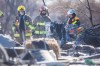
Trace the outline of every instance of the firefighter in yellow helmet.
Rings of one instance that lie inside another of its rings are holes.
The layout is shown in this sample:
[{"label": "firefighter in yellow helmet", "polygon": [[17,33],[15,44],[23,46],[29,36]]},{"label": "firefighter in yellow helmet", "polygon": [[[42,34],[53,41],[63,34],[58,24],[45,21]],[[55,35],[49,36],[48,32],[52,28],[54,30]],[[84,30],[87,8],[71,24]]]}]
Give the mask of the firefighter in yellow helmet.
[{"label": "firefighter in yellow helmet", "polygon": [[26,10],[24,6],[23,5],[19,5],[21,6],[18,6],[17,11],[21,12],[19,11],[25,11]]},{"label": "firefighter in yellow helmet", "polygon": [[32,21],[30,17],[26,15],[25,10],[26,10],[24,6],[22,5],[20,5],[20,7],[19,5],[17,9],[18,13],[18,14],[15,21],[15,24],[16,30],[14,31],[20,34],[21,41],[19,42],[23,43],[25,41],[23,40],[26,39],[24,36],[24,39],[23,38],[23,34],[25,36],[25,33],[29,26],[32,25]]}]

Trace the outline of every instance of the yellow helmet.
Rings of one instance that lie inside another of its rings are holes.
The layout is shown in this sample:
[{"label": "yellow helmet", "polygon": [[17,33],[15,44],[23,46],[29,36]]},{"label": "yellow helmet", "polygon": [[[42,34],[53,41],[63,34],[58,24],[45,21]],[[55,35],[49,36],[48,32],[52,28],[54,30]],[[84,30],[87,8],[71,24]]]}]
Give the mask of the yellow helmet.
[{"label": "yellow helmet", "polygon": [[18,6],[17,11],[21,11],[21,10],[25,11],[25,7],[23,5],[19,5],[21,6]]}]

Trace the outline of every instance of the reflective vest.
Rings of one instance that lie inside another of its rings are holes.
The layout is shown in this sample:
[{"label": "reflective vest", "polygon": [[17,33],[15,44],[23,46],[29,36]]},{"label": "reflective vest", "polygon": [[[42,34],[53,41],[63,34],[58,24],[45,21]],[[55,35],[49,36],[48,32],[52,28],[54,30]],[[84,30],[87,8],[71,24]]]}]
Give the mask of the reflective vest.
[{"label": "reflective vest", "polygon": [[[25,24],[31,31],[35,30],[35,27],[28,22],[25,22]],[[32,34],[33,33],[29,32],[28,33],[27,32],[25,36],[27,36],[25,37],[32,36]],[[15,33],[14,36],[16,37],[20,37],[19,33]],[[13,31],[15,31],[16,27],[14,26],[12,27]],[[15,25],[16,25],[16,24],[15,23]]]},{"label": "reflective vest", "polygon": [[74,28],[78,28],[80,25],[79,19],[80,18],[77,17],[73,18],[71,21],[69,17],[69,20],[67,21],[68,25],[67,26],[69,27],[66,27],[70,29]]},{"label": "reflective vest", "polygon": [[[77,18],[76,16],[74,19],[73,17],[71,24],[73,25],[77,24],[77,23],[79,20],[78,16]],[[69,23],[70,19],[66,22]]]},{"label": "reflective vest", "polygon": [[41,35],[46,34],[45,27],[45,22],[37,22],[36,27],[34,28],[36,28],[34,32],[34,34]]},{"label": "reflective vest", "polygon": [[78,19],[80,18],[76,17],[72,19],[72,23],[73,25],[78,24],[76,23],[80,20]]}]

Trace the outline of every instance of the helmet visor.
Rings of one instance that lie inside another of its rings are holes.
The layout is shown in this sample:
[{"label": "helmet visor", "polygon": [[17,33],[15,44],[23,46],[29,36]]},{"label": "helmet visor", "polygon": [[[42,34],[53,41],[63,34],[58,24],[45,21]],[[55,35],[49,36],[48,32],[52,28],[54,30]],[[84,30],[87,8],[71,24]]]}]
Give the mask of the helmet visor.
[{"label": "helmet visor", "polygon": [[20,15],[24,15],[24,11],[19,11]]}]

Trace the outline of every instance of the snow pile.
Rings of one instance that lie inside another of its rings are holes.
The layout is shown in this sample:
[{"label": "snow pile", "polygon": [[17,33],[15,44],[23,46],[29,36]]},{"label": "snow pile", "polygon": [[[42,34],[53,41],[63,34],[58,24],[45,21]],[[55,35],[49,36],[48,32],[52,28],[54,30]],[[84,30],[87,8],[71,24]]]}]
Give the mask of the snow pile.
[{"label": "snow pile", "polygon": [[5,47],[15,47],[16,45],[15,46],[16,42],[12,39],[11,38],[9,35],[4,35],[0,34],[0,44]]}]

